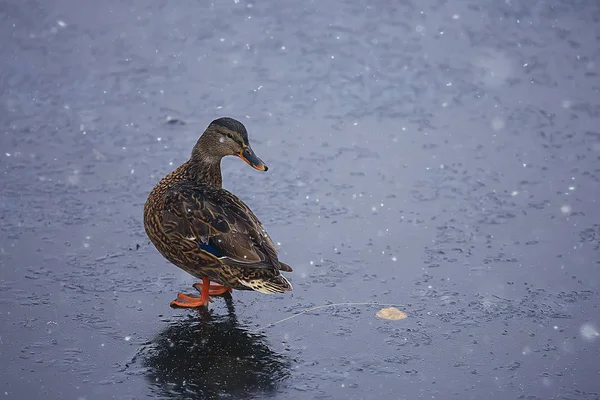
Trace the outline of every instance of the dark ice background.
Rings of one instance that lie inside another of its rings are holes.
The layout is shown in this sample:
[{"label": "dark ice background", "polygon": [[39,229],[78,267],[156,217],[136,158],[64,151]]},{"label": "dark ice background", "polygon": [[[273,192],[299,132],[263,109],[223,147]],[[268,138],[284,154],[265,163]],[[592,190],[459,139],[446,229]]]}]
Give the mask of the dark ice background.
[{"label": "dark ice background", "polygon": [[[3,0],[0,11],[0,399],[276,398],[281,399],[598,399],[600,395],[600,214],[598,200],[600,192],[600,4],[596,1],[521,0],[445,1],[182,1]],[[148,192],[161,177],[188,158],[192,146],[210,120],[227,115],[245,122],[255,151],[271,167],[265,175],[249,168],[237,158],[224,160],[224,185],[250,205],[279,246],[282,259],[294,266],[294,294],[277,296],[235,292],[232,300],[216,299],[208,313],[173,310],[167,306],[178,290],[191,291],[192,278],[167,263],[150,244],[143,231],[142,210]],[[309,307],[342,302],[374,302],[395,305],[409,315],[404,321],[385,321],[374,315],[383,306],[353,305],[324,308],[269,326]]]}]

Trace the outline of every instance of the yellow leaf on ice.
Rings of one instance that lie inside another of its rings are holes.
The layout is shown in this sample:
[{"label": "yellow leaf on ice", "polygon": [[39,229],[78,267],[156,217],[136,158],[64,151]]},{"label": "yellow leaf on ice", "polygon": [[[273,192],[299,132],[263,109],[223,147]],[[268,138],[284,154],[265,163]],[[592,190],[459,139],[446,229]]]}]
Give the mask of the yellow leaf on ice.
[{"label": "yellow leaf on ice", "polygon": [[376,316],[383,319],[390,320],[399,320],[406,319],[408,315],[404,312],[394,307],[390,307],[388,308],[383,308],[376,313]]}]

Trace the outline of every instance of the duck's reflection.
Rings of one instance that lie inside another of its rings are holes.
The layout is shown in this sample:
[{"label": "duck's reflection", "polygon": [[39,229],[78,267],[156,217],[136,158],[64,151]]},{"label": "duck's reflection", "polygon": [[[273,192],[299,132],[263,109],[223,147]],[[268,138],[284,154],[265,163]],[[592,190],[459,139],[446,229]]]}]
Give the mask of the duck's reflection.
[{"label": "duck's reflection", "polygon": [[227,397],[244,398],[276,391],[277,383],[287,377],[290,363],[286,358],[274,352],[267,346],[265,337],[248,331],[238,324],[230,298],[226,298],[229,314],[225,316],[214,315],[206,310],[184,320],[173,323],[158,335],[144,353],[143,360],[150,382],[160,393],[161,397],[178,398],[206,398]]}]

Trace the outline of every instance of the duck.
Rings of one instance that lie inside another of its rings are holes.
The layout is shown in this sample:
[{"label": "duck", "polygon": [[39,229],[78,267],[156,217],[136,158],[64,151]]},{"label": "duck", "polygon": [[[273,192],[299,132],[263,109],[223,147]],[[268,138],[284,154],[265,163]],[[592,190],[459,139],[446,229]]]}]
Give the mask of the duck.
[{"label": "duck", "polygon": [[267,294],[282,293],[292,291],[292,284],[280,273],[294,271],[289,265],[279,260],[276,247],[260,221],[247,205],[238,197],[222,187],[221,161],[224,156],[237,156],[256,170],[267,171],[268,167],[254,152],[250,145],[246,128],[241,122],[229,117],[222,117],[211,122],[193,147],[190,158],[159,181],[149,194],[144,207],[144,228],[149,239],[164,258],[201,281],[192,285],[201,295],[179,294],[170,306],[185,308],[207,307],[213,301],[210,297],[229,294],[234,290],[250,290]]}]

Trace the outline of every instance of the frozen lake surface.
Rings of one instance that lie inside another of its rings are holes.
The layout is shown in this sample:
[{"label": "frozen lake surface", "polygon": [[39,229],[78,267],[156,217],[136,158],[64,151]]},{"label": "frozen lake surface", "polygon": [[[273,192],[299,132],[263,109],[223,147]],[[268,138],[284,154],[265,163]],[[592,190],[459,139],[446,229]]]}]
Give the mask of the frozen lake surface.
[{"label": "frozen lake surface", "polygon": [[[600,47],[600,4],[596,1],[521,0],[419,1],[178,1],[4,0],[0,10],[0,399],[274,398],[279,399],[598,399],[600,395]],[[192,278],[166,262],[150,243],[143,230],[142,211],[146,196],[159,179],[188,158],[193,145],[208,123],[219,116],[231,116],[245,123],[255,152],[270,166],[267,174],[254,171],[237,158],[223,162],[224,185],[251,206],[280,248],[281,259],[293,266],[293,294],[272,296],[234,291],[232,300],[216,299],[207,313],[169,308],[177,291],[191,291]],[[405,320],[386,321],[374,315],[383,305],[350,305],[321,308],[271,326],[309,307],[345,302],[392,304],[409,315]]]}]

